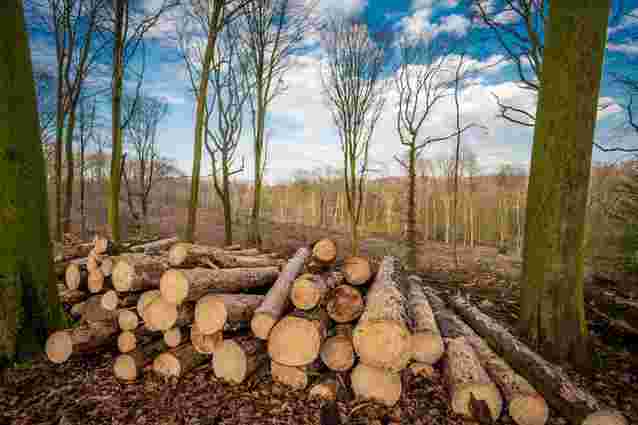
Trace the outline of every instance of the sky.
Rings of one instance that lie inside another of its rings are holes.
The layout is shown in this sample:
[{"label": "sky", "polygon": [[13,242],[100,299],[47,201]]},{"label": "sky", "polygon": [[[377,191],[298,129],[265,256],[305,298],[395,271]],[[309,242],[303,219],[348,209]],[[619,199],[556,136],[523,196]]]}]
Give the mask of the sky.
[{"label": "sky", "polygon": [[[309,33],[303,50],[293,57],[294,64],[284,76],[286,91],[274,100],[268,116],[266,132],[269,140],[266,179],[270,182],[284,181],[293,176],[296,170],[328,166],[341,167],[342,156],[338,135],[323,93],[320,72],[323,52],[315,34]],[[519,126],[497,117],[498,108],[492,94],[534,113],[535,99],[517,83],[513,66],[501,61],[502,57],[495,43],[487,37],[473,39],[467,63],[485,70],[475,76],[461,94],[462,123],[479,123],[484,129],[476,128],[463,134],[463,147],[474,152],[484,173],[494,172],[502,163],[524,168],[529,167],[533,129]],[[193,153],[195,102],[189,91],[190,84],[175,43],[175,20],[168,16],[161,18],[158,26],[149,33],[146,50],[148,56],[144,87],[145,93],[166,99],[169,105],[169,112],[159,131],[160,150],[163,156],[174,159],[187,176],[191,174]],[[374,30],[390,30],[397,36],[408,36],[425,32],[430,37],[467,36],[470,25],[459,0],[319,0],[319,14],[336,13],[360,17]],[[611,20],[605,63],[606,71],[624,74],[636,69],[633,62],[638,56],[638,40],[632,41],[634,30],[638,30],[638,0],[623,0],[621,9],[624,14]],[[404,148],[399,142],[395,126],[396,96],[389,88],[385,108],[371,140],[371,159],[381,173],[387,175],[401,175],[402,171],[393,157],[401,154]],[[600,100],[609,106],[598,115],[597,138],[610,144],[628,147],[638,146],[638,139],[633,132],[619,130],[626,116],[622,106],[628,101],[622,92],[605,77]],[[454,103],[449,99],[438,105],[420,137],[448,135],[455,122]],[[34,62],[55,60],[52,40],[33,34],[32,41]],[[241,178],[252,179],[252,134],[247,124],[240,143],[240,154],[245,157],[247,167]],[[450,154],[453,143],[441,143],[425,149],[424,158],[436,159]],[[605,154],[594,150],[594,160],[608,161],[626,158],[626,154]],[[204,152],[203,175],[210,172],[209,158]],[[150,9],[160,0],[145,0]],[[502,19],[506,21],[512,17],[503,13]]]}]

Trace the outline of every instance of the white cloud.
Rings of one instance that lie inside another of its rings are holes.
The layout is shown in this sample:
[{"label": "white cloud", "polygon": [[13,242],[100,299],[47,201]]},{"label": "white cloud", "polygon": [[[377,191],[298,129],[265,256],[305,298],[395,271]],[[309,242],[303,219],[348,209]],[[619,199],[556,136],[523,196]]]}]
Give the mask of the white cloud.
[{"label": "white cloud", "polygon": [[412,3],[412,9],[417,10],[423,8],[430,8],[436,6],[446,8],[452,8],[457,6],[460,0],[414,0]]},{"label": "white cloud", "polygon": [[494,22],[500,24],[509,24],[517,22],[521,18],[519,14],[514,11],[510,9],[505,9],[497,14],[494,18]]},{"label": "white cloud", "polygon": [[442,18],[440,24],[437,25],[437,33],[451,33],[456,35],[461,36],[465,35],[470,25],[470,21],[462,15],[448,15]]},{"label": "white cloud", "polygon": [[627,54],[632,55],[638,54],[638,45],[634,44],[627,44],[611,43],[607,43],[607,49],[610,51],[618,52]]},{"label": "white cloud", "polygon": [[608,33],[611,34],[638,24],[638,8],[635,8],[626,14],[617,25],[609,28]]}]

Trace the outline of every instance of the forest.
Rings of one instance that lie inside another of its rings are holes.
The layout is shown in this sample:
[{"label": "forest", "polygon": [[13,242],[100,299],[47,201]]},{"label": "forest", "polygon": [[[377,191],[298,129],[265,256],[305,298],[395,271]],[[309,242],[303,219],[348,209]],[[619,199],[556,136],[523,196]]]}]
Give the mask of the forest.
[{"label": "forest", "polygon": [[0,422],[15,424],[384,424],[624,425],[638,422],[638,128],[632,103],[638,89],[634,63],[638,38],[638,2],[617,0],[4,0],[0,6],[0,408]]}]

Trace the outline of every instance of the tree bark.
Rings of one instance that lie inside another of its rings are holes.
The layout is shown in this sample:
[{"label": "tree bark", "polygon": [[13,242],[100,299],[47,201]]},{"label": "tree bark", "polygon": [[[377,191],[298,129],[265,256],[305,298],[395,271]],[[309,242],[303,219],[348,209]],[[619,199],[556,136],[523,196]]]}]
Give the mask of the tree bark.
[{"label": "tree bark", "polygon": [[152,252],[163,251],[177,243],[179,240],[177,237],[175,237],[162,239],[155,241],[133,246],[128,249],[134,253],[145,253],[149,251]]},{"label": "tree bark", "polygon": [[360,362],[354,369],[351,376],[352,389],[355,395],[363,399],[370,399],[391,407],[395,405],[401,397],[402,387],[401,377],[399,373],[390,372],[390,371],[373,367]]},{"label": "tree bark", "polygon": [[555,409],[574,424],[626,424],[626,421],[618,411],[605,408],[591,394],[575,385],[562,369],[550,363],[521,342],[503,327],[461,297],[454,297],[449,301],[453,307],[491,347],[495,352],[503,357],[510,365],[533,385],[543,396],[550,406]]},{"label": "tree bark", "polygon": [[349,285],[339,285],[327,294],[326,307],[329,316],[337,323],[346,323],[351,322],[359,318],[363,312],[365,307],[364,299],[360,291],[356,288]]},{"label": "tree bark", "polygon": [[178,305],[184,302],[194,301],[209,293],[233,293],[265,286],[274,283],[279,274],[277,267],[262,267],[260,268],[234,269],[220,269],[214,270],[202,268],[188,269],[172,269],[163,274],[159,284],[162,297],[167,301]]},{"label": "tree bark", "polygon": [[46,342],[45,352],[50,361],[57,363],[62,363],[68,360],[71,355],[79,353],[92,351],[99,347],[112,342],[118,330],[117,324],[111,320],[99,322],[90,322],[74,328],[59,331],[55,332],[49,336]]},{"label": "tree bark", "polygon": [[91,296],[85,303],[82,313],[82,321],[95,322],[110,320],[114,321],[118,318],[119,312],[117,309],[117,295],[113,292],[103,295],[102,294]]},{"label": "tree bark", "polygon": [[114,374],[117,379],[124,381],[132,381],[136,380],[145,366],[151,364],[156,356],[164,351],[168,348],[163,340],[159,340],[136,348],[135,350],[125,354],[120,354],[115,360],[113,368]]},{"label": "tree bark", "polygon": [[416,276],[409,276],[409,290],[408,307],[414,322],[412,332],[411,339],[412,355],[414,360],[429,364],[435,364],[442,356],[444,352],[444,347],[439,328],[436,321],[431,307],[422,289],[423,281]]},{"label": "tree bark", "polygon": [[65,146],[67,170],[65,193],[65,198],[63,214],[64,228],[64,233],[70,233],[71,229],[71,215],[73,200],[74,171],[73,135],[76,121],[76,104],[69,105],[68,116],[68,121],[65,136]]},{"label": "tree bark", "polygon": [[261,339],[267,339],[270,332],[273,327],[289,307],[289,296],[291,285],[303,268],[305,262],[311,254],[309,248],[300,248],[293,257],[288,262],[273,285],[268,292],[263,302],[255,311],[251,323],[251,328],[255,336]]},{"label": "tree bark", "polygon": [[264,301],[264,296],[259,295],[241,294],[213,294],[202,297],[196,302],[194,323],[195,322],[200,332],[204,334],[212,334],[223,330],[227,330],[238,327],[247,327],[256,309]]},{"label": "tree bark", "polygon": [[226,252],[216,247],[181,243],[173,246],[169,251],[169,261],[171,266],[185,268],[203,266],[208,267],[212,264],[219,267],[226,268],[243,268],[264,267],[277,266],[282,262],[274,258],[240,255],[230,252]]},{"label": "tree bark", "polygon": [[0,60],[0,152],[0,226],[2,233],[0,240],[0,362],[29,357],[33,354],[41,351],[49,331],[65,326],[64,314],[59,301],[54,273],[49,232],[49,221],[44,158],[41,146],[36,94],[33,77],[28,36],[26,32],[22,2],[15,0],[7,0],[0,5],[0,49],[3,53]]},{"label": "tree bark", "polygon": [[205,363],[210,359],[209,355],[198,353],[192,345],[188,343],[170,350],[157,356],[153,362],[153,371],[159,375],[168,377],[173,376],[180,377],[187,373],[196,367]]},{"label": "tree bark", "polygon": [[193,346],[198,353],[205,354],[214,354],[220,345],[223,341],[223,332],[221,331],[211,334],[205,334],[200,332],[198,328],[196,322],[191,328],[191,342]]},{"label": "tree bark", "polygon": [[362,362],[368,365],[392,371],[399,371],[405,367],[412,356],[410,345],[409,317],[407,311],[407,302],[404,291],[399,259],[387,255],[383,260],[376,277],[367,295],[366,308],[354,330],[353,339],[354,347]]},{"label": "tree bark", "polygon": [[241,383],[268,361],[268,357],[265,342],[251,336],[242,336],[232,339],[224,340],[215,353],[212,364],[216,376],[221,379],[234,384],[239,384]]},{"label": "tree bark", "polygon": [[536,347],[553,359],[572,360],[575,364],[587,366],[590,362],[583,296],[584,233],[593,140],[602,65],[605,48],[610,1],[588,1],[563,0],[550,3],[538,104],[528,191],[523,273],[521,288],[521,313],[519,325],[523,335]]},{"label": "tree bark", "polygon": [[268,337],[268,353],[275,362],[288,366],[302,366],[310,364],[319,357],[321,347],[327,335],[327,327],[329,320],[327,313],[321,307],[311,311],[305,311],[297,310],[279,321],[272,329]]},{"label": "tree bark", "polygon": [[142,254],[132,254],[128,255],[123,255],[119,257],[113,269],[112,276],[112,281],[113,285],[118,292],[139,291],[158,288],[160,285],[160,279],[168,267],[165,260],[160,259],[156,257],[146,256]]}]

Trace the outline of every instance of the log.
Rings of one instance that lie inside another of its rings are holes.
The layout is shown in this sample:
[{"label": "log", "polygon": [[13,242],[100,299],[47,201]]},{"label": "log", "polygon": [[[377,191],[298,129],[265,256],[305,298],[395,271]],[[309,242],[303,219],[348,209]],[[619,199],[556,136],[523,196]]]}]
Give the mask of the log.
[{"label": "log", "polygon": [[285,313],[289,306],[289,296],[291,285],[301,271],[305,262],[311,254],[309,248],[301,247],[288,262],[283,269],[276,281],[270,289],[261,305],[256,309],[251,322],[251,328],[255,336],[261,339],[268,339],[268,335],[275,324]]},{"label": "log", "polygon": [[374,400],[390,407],[395,405],[400,398],[402,390],[401,374],[359,363],[353,370],[351,376],[351,384],[353,392],[358,398]]},{"label": "log", "polygon": [[70,260],[75,259],[81,257],[86,257],[94,246],[90,243],[73,244],[69,245],[63,245],[56,243],[54,246],[54,262],[61,262]]},{"label": "log", "polygon": [[228,250],[224,248],[225,251],[233,251],[228,253],[234,256],[255,256],[262,255],[262,253],[256,248],[243,249],[235,250]]},{"label": "log", "polygon": [[102,261],[100,265],[100,269],[104,277],[109,277],[112,275],[112,271],[114,266],[114,262],[112,257],[105,257]]},{"label": "log", "polygon": [[77,262],[72,262],[66,267],[65,274],[65,283],[69,289],[76,290],[86,288],[88,281],[88,272],[86,268],[86,264],[82,264]]},{"label": "log", "polygon": [[441,358],[444,352],[444,345],[432,309],[422,288],[423,283],[419,277],[412,275],[409,279],[408,306],[413,322],[411,341],[412,358],[418,362],[434,364]]},{"label": "log", "polygon": [[246,252],[239,253],[235,252],[228,252],[216,247],[184,243],[180,243],[171,247],[168,254],[170,264],[174,267],[199,267],[203,266],[208,267],[212,265],[224,268],[243,268],[264,267],[279,266],[280,260],[267,257],[258,257],[256,252],[251,256],[246,255]]},{"label": "log", "polygon": [[458,296],[450,298],[450,304],[472,327],[489,345],[497,354],[501,356],[520,374],[527,379],[549,404],[574,424],[592,425],[615,424],[622,425],[628,422],[619,411],[605,407],[590,393],[574,384],[561,368],[547,361],[524,344],[502,326],[463,298]]},{"label": "log", "polygon": [[309,397],[322,398],[320,399],[335,401],[337,396],[337,381],[334,376],[326,376],[320,380],[317,384],[313,385],[309,391]]},{"label": "log", "polygon": [[222,269],[214,270],[202,268],[187,269],[171,269],[162,275],[159,286],[163,298],[167,301],[177,305],[189,301],[195,301],[208,293],[234,293],[271,284],[277,279],[278,270],[275,266],[250,269]]},{"label": "log", "polygon": [[100,255],[107,254],[111,254],[112,249],[114,244],[108,239],[98,235],[96,235],[93,241],[93,250],[96,254]]},{"label": "log", "polygon": [[174,326],[181,327],[193,324],[195,326],[195,312],[196,304],[191,302],[192,303],[185,303],[177,307],[177,312],[178,312],[176,321]]},{"label": "log", "polygon": [[140,253],[155,252],[165,250],[179,241],[177,237],[170,238],[162,239],[155,241],[133,246],[129,248],[129,251],[135,253]]},{"label": "log", "polygon": [[288,366],[303,366],[311,363],[319,357],[321,347],[327,335],[327,327],[329,318],[324,309],[319,308],[309,311],[297,310],[280,320],[273,328],[268,338],[268,352],[271,359],[280,364]]},{"label": "log", "polygon": [[206,354],[202,354],[196,351],[192,344],[187,343],[170,350],[157,356],[153,362],[153,371],[161,376],[168,377],[173,376],[180,377],[196,367],[209,361],[210,357]]},{"label": "log", "polygon": [[101,292],[106,289],[113,289],[111,278],[106,278],[100,268],[96,269],[89,272],[87,285],[89,292],[96,294]]},{"label": "log", "polygon": [[244,327],[249,323],[256,308],[263,302],[264,296],[259,295],[241,294],[211,294],[200,298],[196,303],[194,320],[200,332],[204,334],[212,334],[222,330],[229,330],[239,326]]},{"label": "log", "polygon": [[271,374],[273,381],[280,383],[298,390],[303,390],[312,382],[314,377],[319,377],[322,369],[321,362],[314,362],[308,365],[302,366],[289,366],[278,363],[271,359],[270,366],[271,370]]},{"label": "log", "polygon": [[84,309],[86,305],[86,301],[85,301],[74,304],[70,309],[69,314],[72,318],[76,320],[80,320],[82,315],[83,315]]},{"label": "log", "polygon": [[160,284],[160,279],[163,273],[167,270],[167,263],[157,257],[146,256],[142,254],[130,254],[119,256],[112,272],[112,279],[113,285],[118,292],[139,291],[158,288]]},{"label": "log", "polygon": [[176,305],[167,301],[161,296],[156,298],[145,307],[143,311],[143,316],[145,323],[149,329],[161,331],[167,330],[174,326],[178,317],[178,311]]},{"label": "log", "polygon": [[82,258],[80,258],[58,262],[54,263],[54,270],[56,277],[65,277],[66,271],[69,265],[74,264],[85,268],[88,260],[87,256]]},{"label": "log", "polygon": [[156,332],[150,331],[142,326],[140,326],[135,329],[130,331],[124,331],[119,334],[117,341],[118,348],[121,353],[125,353],[133,351],[139,346],[145,345],[158,339]]},{"label": "log", "polygon": [[619,295],[614,291],[609,290],[597,287],[594,283],[585,287],[585,295],[589,309],[606,320],[610,326],[622,333],[638,335],[638,300],[631,300]]},{"label": "log", "polygon": [[343,282],[343,274],[338,272],[333,272],[329,273],[324,273],[320,275],[316,274],[310,274],[306,273],[301,275],[293,282],[290,293],[290,299],[294,306],[303,310],[309,310],[314,308],[320,304],[326,297],[328,292]]},{"label": "log", "polygon": [[93,251],[91,251],[88,256],[87,259],[86,268],[89,273],[89,274],[94,271],[99,269],[100,267],[100,263],[99,256]]},{"label": "log", "polygon": [[139,300],[142,295],[142,293],[129,293],[127,294],[119,297],[118,307],[120,308],[135,307],[137,304]]},{"label": "log", "polygon": [[328,368],[332,370],[341,372],[349,370],[353,367],[355,360],[354,350],[352,342],[352,325],[342,324],[335,327],[335,335],[327,338],[321,348],[320,355],[321,359]]},{"label": "log", "polygon": [[197,352],[203,354],[214,354],[219,347],[223,340],[223,332],[219,331],[213,334],[205,334],[200,332],[196,324],[191,327],[190,340],[191,338],[191,343]]},{"label": "log", "polygon": [[62,303],[75,304],[85,300],[91,295],[87,293],[88,292],[75,289],[70,289],[66,288],[58,292],[59,298]]},{"label": "log", "polygon": [[173,327],[163,332],[163,339],[167,346],[173,348],[178,346],[190,340],[190,334],[187,327]]},{"label": "log", "polygon": [[71,355],[79,353],[92,351],[99,347],[111,342],[118,331],[117,324],[113,321],[105,321],[101,322],[92,322],[86,323],[74,328],[59,331],[55,332],[49,336],[46,342],[45,349],[46,354],[49,360],[55,363],[62,363],[68,360]]},{"label": "log", "polygon": [[119,313],[117,309],[118,301],[117,294],[113,291],[109,291],[108,293],[91,296],[85,303],[82,312],[82,321],[97,322],[105,320],[113,320],[117,319]]},{"label": "log", "polygon": [[153,359],[168,348],[162,339],[139,347],[132,351],[125,354],[120,354],[114,362],[113,371],[116,378],[123,381],[135,381],[145,366],[152,363]]},{"label": "log", "polygon": [[312,253],[313,259],[322,264],[329,264],[333,263],[336,259],[337,253],[337,248],[335,242],[330,239],[325,238],[318,241],[314,244]]},{"label": "log", "polygon": [[362,257],[349,257],[344,260],[343,267],[343,271],[345,279],[349,284],[357,286],[362,285],[368,282],[372,276],[372,271],[369,263],[367,259]]},{"label": "log", "polygon": [[137,314],[133,310],[127,309],[123,309],[118,311],[118,324],[121,330],[126,331],[131,331],[136,329],[139,325],[139,319]]},{"label": "log", "polygon": [[351,322],[359,318],[365,309],[365,304],[364,299],[361,293],[357,288],[345,284],[335,287],[327,296],[326,305],[326,309],[331,319],[338,323],[346,323]]},{"label": "log", "polygon": [[229,251],[237,251],[242,249],[240,244],[231,244],[233,245],[228,245],[223,247],[224,250]]},{"label": "log", "polygon": [[401,278],[400,262],[397,258],[390,256],[385,256],[382,262],[376,277],[367,295],[366,308],[353,332],[353,341],[354,347],[362,362],[370,366],[397,372],[406,367],[412,356],[411,347],[411,335],[408,325],[410,321],[407,311],[407,303]]},{"label": "log", "polygon": [[143,293],[139,298],[136,304],[136,308],[137,312],[141,319],[145,322],[145,326],[149,327],[148,326],[147,320],[145,317],[145,310],[147,306],[148,306],[155,300],[161,296],[160,290],[151,290]]},{"label": "log", "polygon": [[215,352],[212,363],[215,374],[217,377],[233,384],[240,384],[269,360],[268,359],[265,342],[252,336],[241,336],[233,339],[228,339],[223,341]]}]

